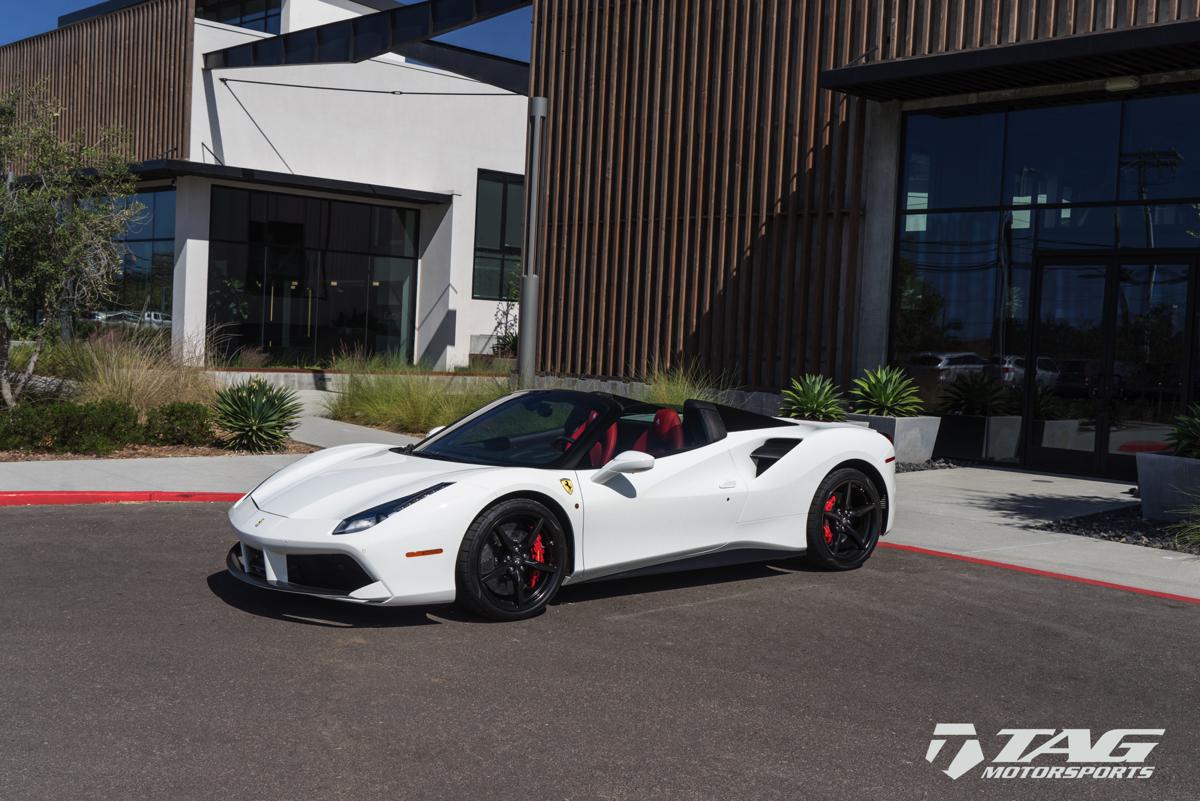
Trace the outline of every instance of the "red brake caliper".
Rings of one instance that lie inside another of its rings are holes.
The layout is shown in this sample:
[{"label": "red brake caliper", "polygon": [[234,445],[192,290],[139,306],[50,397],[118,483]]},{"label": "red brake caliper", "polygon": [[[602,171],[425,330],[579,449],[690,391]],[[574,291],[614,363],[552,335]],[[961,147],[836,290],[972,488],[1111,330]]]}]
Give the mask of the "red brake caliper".
[{"label": "red brake caliper", "polygon": [[[531,555],[534,561],[541,563],[545,563],[545,552],[544,545],[542,541],[542,536],[539,532],[531,547]],[[540,572],[534,571],[530,577],[530,589],[535,588],[540,578]]]},{"label": "red brake caliper", "polygon": [[[832,544],[833,540],[833,533],[827,520],[823,520],[823,536],[826,544]],[[836,494],[829,497],[824,506],[824,510],[827,512],[833,511],[837,501]]]}]

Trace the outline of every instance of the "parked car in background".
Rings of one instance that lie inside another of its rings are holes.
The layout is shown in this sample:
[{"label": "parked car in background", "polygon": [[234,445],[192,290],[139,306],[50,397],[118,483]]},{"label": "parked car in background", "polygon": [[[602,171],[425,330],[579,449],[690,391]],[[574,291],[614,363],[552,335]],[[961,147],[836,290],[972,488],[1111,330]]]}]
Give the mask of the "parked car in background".
[{"label": "parked car in background", "polygon": [[984,358],[973,352],[923,352],[915,355],[908,365],[909,372],[919,384],[938,383],[950,383],[962,374],[980,372],[989,364]]},{"label": "parked car in background", "polygon": [[[1009,355],[993,357],[988,367],[989,372],[994,372],[996,378],[1007,386],[1020,387],[1024,385],[1027,360],[1022,356]],[[1053,387],[1059,379],[1060,369],[1055,361],[1047,357],[1039,357],[1036,361],[1036,372],[1035,379],[1038,385],[1044,387]]]}]

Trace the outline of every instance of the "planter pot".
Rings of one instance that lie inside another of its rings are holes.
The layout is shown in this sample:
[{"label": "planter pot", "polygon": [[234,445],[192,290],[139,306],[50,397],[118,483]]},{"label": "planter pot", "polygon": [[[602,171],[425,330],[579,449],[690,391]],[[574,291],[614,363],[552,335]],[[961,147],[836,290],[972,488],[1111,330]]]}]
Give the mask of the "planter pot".
[{"label": "planter pot", "polygon": [[1136,458],[1137,472],[1143,519],[1149,521],[1177,521],[1184,517],[1183,510],[1200,505],[1200,459],[1152,453],[1137,453]]},{"label": "planter pot", "polygon": [[1003,461],[1015,461],[1017,457],[1021,426],[1021,416],[998,416],[948,415],[942,417],[933,454],[938,458]]},{"label": "planter pot", "polygon": [[901,418],[855,414],[847,414],[847,420],[855,422],[863,422],[891,439],[894,444],[898,463],[922,463],[931,459],[937,438],[941,418],[924,416]]}]

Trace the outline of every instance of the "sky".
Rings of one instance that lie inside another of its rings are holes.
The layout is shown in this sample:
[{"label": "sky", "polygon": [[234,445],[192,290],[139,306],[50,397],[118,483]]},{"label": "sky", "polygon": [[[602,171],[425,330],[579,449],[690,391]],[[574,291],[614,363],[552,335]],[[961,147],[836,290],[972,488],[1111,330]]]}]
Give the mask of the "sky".
[{"label": "sky", "polygon": [[[461,30],[440,40],[454,44],[521,60],[529,60],[531,9],[525,8]],[[0,0],[0,45],[56,28],[58,16],[95,4],[98,0]]]}]

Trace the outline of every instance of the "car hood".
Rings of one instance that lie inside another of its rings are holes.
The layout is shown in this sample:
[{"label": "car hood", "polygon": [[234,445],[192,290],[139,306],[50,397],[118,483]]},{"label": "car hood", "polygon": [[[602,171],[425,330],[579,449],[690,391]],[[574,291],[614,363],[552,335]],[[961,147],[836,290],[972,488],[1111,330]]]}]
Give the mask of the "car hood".
[{"label": "car hood", "polygon": [[321,451],[297,462],[272,476],[250,494],[258,509],[289,518],[341,520],[375,506],[419,491],[436,483],[456,481],[468,475],[497,468],[423,458],[394,451],[389,446],[371,445],[351,445]]}]

